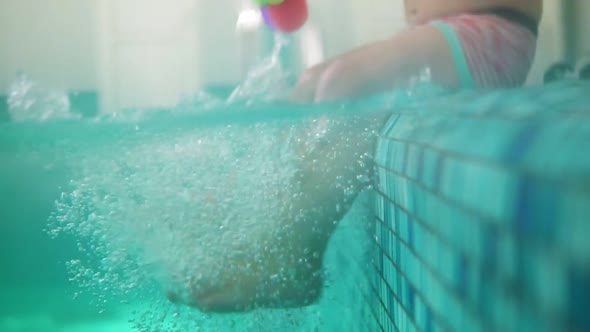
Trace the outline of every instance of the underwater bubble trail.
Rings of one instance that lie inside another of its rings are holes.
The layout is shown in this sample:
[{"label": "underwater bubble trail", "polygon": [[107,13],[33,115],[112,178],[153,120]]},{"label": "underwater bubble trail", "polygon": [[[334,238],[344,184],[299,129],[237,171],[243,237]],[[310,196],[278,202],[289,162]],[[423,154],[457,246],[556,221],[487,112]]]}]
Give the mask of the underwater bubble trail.
[{"label": "underwater bubble trail", "polygon": [[[170,303],[164,295],[166,289],[186,289],[194,276],[199,279],[207,273],[213,280],[221,274],[223,264],[238,256],[269,249],[257,247],[268,245],[251,240],[270,236],[282,236],[298,223],[308,222],[291,202],[304,196],[296,179],[303,159],[314,154],[333,130],[341,130],[344,135],[358,125],[353,117],[329,116],[284,119],[274,122],[247,122],[215,126],[176,122],[179,128],[162,132],[154,124],[169,126],[166,122],[147,120],[151,116],[138,112],[129,114],[113,114],[96,120],[98,124],[143,122],[123,134],[117,132],[104,143],[88,148],[70,149],[65,157],[72,170],[72,181],[58,199],[47,230],[50,235],[72,234],[77,238],[81,256],[67,263],[71,281],[79,285],[80,291],[92,293],[102,311],[113,300],[139,306],[131,321],[139,331],[243,331],[245,325],[247,330],[266,331],[284,330],[286,321],[295,329],[305,329],[311,318],[317,329],[323,318],[306,308],[280,311],[255,311],[251,314],[226,317],[216,317]],[[249,78],[236,88],[228,100],[219,100],[204,92],[181,102],[181,108],[170,111],[218,112],[234,113],[255,105],[264,105],[285,95],[288,85],[289,75],[281,65],[279,57],[287,42],[279,39],[272,54],[251,71]],[[14,105],[22,108],[31,88],[23,81]],[[337,186],[347,195],[353,196],[352,183],[336,178]],[[359,143],[352,139],[342,139],[347,148]],[[369,182],[368,175],[358,173],[357,181]],[[284,110],[277,106],[271,112],[295,112],[295,108]],[[292,225],[284,224],[283,215],[292,216]],[[307,226],[320,233],[316,220]],[[345,209],[343,204],[332,207],[338,210]],[[370,126],[364,131],[374,135]],[[314,110],[305,110],[309,116]]]}]

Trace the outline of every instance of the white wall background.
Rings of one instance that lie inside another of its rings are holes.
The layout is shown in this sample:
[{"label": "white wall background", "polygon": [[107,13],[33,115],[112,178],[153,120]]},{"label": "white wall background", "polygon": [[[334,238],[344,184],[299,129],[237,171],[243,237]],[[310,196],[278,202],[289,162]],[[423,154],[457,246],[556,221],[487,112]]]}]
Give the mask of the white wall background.
[{"label": "white wall background", "polygon": [[81,89],[92,89],[97,87],[96,63],[98,54],[96,41],[94,37],[97,26],[95,16],[95,1],[84,0],[0,0],[0,90],[4,90],[14,78],[17,71],[22,70],[42,81],[57,87],[69,87]]},{"label": "white wall background", "polygon": [[[244,73],[244,66],[252,62],[247,56],[253,57],[259,50],[251,50],[253,37],[236,31],[236,24],[240,11],[253,5],[249,0],[0,0],[0,89],[6,89],[18,70],[23,70],[36,80],[53,87],[78,90],[100,90],[102,97],[103,108],[109,110],[125,107],[165,107],[174,105],[180,94],[195,91],[202,85],[238,82]],[[404,26],[401,0],[310,0],[310,24],[322,38],[324,56],[330,57],[366,42],[388,36]],[[530,83],[540,82],[543,70],[551,63],[563,57],[563,40],[561,26],[561,0],[545,0],[546,6],[535,67],[531,74]],[[579,29],[590,29],[587,22],[582,20]],[[583,6],[590,6],[590,1],[580,0]]]},{"label": "white wall background", "polygon": [[204,53],[199,51],[199,24],[200,20],[194,7],[196,2],[192,0],[174,0],[173,7],[169,2],[160,0],[95,0],[98,26],[96,38],[99,63],[96,68],[98,77],[97,86],[102,96],[102,108],[107,111],[122,108],[164,107],[174,105],[179,95],[198,89],[199,83],[199,55]]},{"label": "white wall background", "polygon": [[586,0],[573,0],[573,10],[578,16],[574,23],[575,37],[576,37],[574,49],[574,55],[578,58],[583,57],[588,58],[590,55],[590,34],[587,33],[590,31],[590,1]]},{"label": "white wall background", "polygon": [[[540,84],[543,80],[544,72],[549,66],[557,61],[563,60],[565,56],[565,42],[563,24],[563,2],[568,0],[544,0],[544,12],[539,32],[539,36],[536,55],[529,77],[528,84]],[[576,1],[588,1],[586,0],[573,0]]]}]

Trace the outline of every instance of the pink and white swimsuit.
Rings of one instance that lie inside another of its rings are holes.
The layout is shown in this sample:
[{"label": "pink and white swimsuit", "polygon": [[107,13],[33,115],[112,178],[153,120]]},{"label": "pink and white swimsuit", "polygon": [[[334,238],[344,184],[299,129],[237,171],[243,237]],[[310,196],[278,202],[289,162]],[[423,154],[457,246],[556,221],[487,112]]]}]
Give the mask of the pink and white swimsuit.
[{"label": "pink and white swimsuit", "polygon": [[459,15],[441,19],[431,22],[431,25],[440,30],[448,41],[459,72],[462,85],[466,88],[482,88],[513,87],[520,86],[525,82],[535,54],[537,34],[537,22],[527,16],[509,9],[498,9],[483,12]]}]

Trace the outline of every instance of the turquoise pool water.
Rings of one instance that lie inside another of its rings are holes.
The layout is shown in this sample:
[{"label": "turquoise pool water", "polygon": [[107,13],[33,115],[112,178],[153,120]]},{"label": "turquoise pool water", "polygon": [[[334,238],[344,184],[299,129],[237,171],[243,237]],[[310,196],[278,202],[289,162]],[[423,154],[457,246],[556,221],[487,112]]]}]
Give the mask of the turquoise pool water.
[{"label": "turquoise pool water", "polygon": [[240,241],[251,242],[257,233],[273,226],[273,211],[282,208],[273,199],[276,191],[288,190],[288,179],[292,170],[287,142],[299,128],[308,127],[311,114],[345,119],[356,113],[357,106],[311,108],[277,104],[259,103],[248,106],[223,104],[194,109],[188,105],[178,110],[149,112],[113,117],[2,124],[0,128],[0,189],[2,236],[2,264],[5,268],[0,280],[3,298],[0,308],[0,331],[314,331],[371,330],[374,321],[368,309],[369,223],[368,195],[361,197],[331,241],[326,260],[327,288],[321,302],[305,308],[285,310],[261,310],[246,314],[210,315],[170,303],[165,296],[167,279],[162,269],[213,269],[219,264],[218,259]]},{"label": "turquoise pool water", "polygon": [[[0,124],[0,257],[3,268],[0,277],[0,331],[487,331],[583,330],[587,325],[584,313],[590,306],[588,235],[590,162],[584,150],[590,136],[588,84],[571,82],[542,87],[492,92],[466,92],[449,95],[429,88],[342,104],[307,107],[268,103],[238,104],[187,104],[177,110],[136,113],[122,117]],[[219,255],[232,248],[232,244],[273,226],[276,195],[285,195],[293,167],[288,141],[319,114],[338,122],[385,112],[391,115],[376,144],[377,180],[374,191],[362,193],[332,239],[326,257],[327,290],[319,303],[305,308],[288,310],[262,310],[247,314],[208,315],[167,302],[163,293],[167,270],[195,267],[214,269]],[[241,223],[226,223],[220,212],[241,214]]]}]

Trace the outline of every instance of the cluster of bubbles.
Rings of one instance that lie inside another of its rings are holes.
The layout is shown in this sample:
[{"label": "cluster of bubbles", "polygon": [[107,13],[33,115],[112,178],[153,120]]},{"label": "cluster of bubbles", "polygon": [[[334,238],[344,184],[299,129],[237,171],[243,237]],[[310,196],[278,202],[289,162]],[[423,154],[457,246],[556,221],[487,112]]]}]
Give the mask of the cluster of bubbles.
[{"label": "cluster of bubbles", "polygon": [[[132,316],[134,325],[141,331],[229,331],[236,330],[276,331],[286,328],[309,331],[322,324],[322,317],[311,307],[278,311],[256,311],[246,314],[227,316],[204,315],[191,308],[169,302],[165,294],[171,290],[189,291],[195,278],[222,279],[228,262],[235,262],[237,257],[262,252],[260,238],[272,238],[275,233],[284,233],[281,227],[289,224],[284,215],[293,215],[292,198],[300,192],[296,175],[306,155],[314,152],[319,142],[331,133],[331,126],[342,127],[340,120],[325,118],[321,121],[285,120],[174,130],[143,130],[138,128],[134,134],[116,139],[108,144],[85,148],[69,153],[68,157],[73,176],[69,186],[57,201],[49,229],[50,235],[71,234],[76,237],[82,256],[67,263],[71,280],[80,286],[80,292],[90,292],[101,310],[108,310],[116,301],[129,303],[138,308]],[[351,183],[343,180],[337,188],[352,195]],[[344,145],[352,145],[358,143],[351,138]]]},{"label": "cluster of bubbles", "polygon": [[[225,261],[256,245],[256,239],[268,233],[289,207],[289,199],[294,189],[292,180],[295,170],[294,157],[285,146],[276,143],[292,128],[257,124],[250,126],[229,126],[191,131],[185,133],[140,135],[136,140],[128,140],[74,156],[75,174],[68,191],[57,201],[57,209],[52,219],[51,234],[56,236],[64,232],[75,234],[86,260],[74,260],[67,264],[73,279],[84,290],[93,290],[97,292],[99,303],[106,301],[105,294],[118,295],[127,301],[165,300],[166,287],[190,288],[190,278],[204,274],[214,279],[220,277]],[[140,321],[146,323],[145,315]],[[154,327],[154,321],[147,326]]]}]

